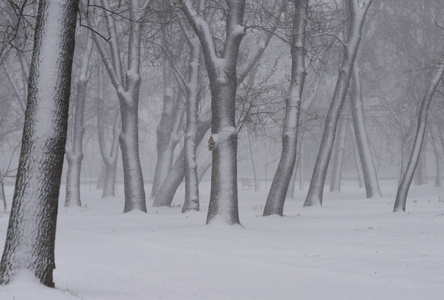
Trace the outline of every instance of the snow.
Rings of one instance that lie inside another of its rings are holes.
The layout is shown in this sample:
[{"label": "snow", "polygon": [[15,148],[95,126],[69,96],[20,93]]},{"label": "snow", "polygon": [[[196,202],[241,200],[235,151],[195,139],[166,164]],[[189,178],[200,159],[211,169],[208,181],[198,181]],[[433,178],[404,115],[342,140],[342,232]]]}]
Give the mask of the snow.
[{"label": "snow", "polygon": [[[178,191],[173,208],[149,208],[148,213],[134,212],[123,214],[123,188],[119,186],[120,196],[101,200],[101,192],[88,185],[82,185],[82,196],[89,205],[85,210],[60,208],[57,228],[55,284],[57,289],[48,289],[38,284],[30,273],[24,272],[11,284],[0,288],[0,299],[32,300],[99,299],[115,300],[132,299],[311,299],[441,299],[444,291],[444,232],[444,190],[428,186],[412,186],[406,213],[392,213],[397,180],[381,181],[381,189],[386,197],[365,200],[365,190],[357,188],[357,182],[345,181],[341,192],[325,193],[323,207],[302,208],[305,192],[296,192],[295,200],[287,199],[284,216],[261,217],[268,191],[239,190],[239,203],[242,226],[231,226],[217,222],[205,226],[209,194],[209,182],[201,184],[201,211],[181,215],[178,205],[183,199],[183,189]],[[0,246],[4,243],[8,221],[8,216],[0,215]],[[10,185],[6,190],[9,201],[12,197],[13,189]]]}]

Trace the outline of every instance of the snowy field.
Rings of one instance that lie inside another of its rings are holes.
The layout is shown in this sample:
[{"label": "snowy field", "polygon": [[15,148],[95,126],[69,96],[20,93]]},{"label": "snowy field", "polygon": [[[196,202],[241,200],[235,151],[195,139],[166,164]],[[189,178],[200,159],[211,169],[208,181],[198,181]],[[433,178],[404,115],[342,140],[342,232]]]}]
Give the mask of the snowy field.
[{"label": "snowy field", "polygon": [[[62,203],[59,212],[56,246],[55,290],[42,287],[28,274],[21,274],[15,282],[0,289],[0,300],[63,300],[68,299],[103,300],[192,299],[360,299],[444,299],[444,190],[431,187],[411,187],[406,213],[392,213],[396,182],[382,181],[382,192],[387,197],[368,200],[364,198],[364,191],[353,187],[356,183],[346,182],[341,193],[325,193],[324,208],[302,208],[305,193],[298,194],[296,200],[287,199],[284,217],[261,217],[267,192],[239,191],[241,226],[204,225],[209,195],[208,182],[201,187],[202,211],[198,213],[180,214],[180,207],[155,209],[150,207],[148,214],[138,213],[123,214],[123,188],[119,186],[119,198],[100,200],[100,192],[87,185],[83,186],[83,198],[87,207],[82,210],[65,210]],[[3,250],[8,218],[4,214],[0,219],[0,243]],[[8,199],[12,198],[12,187],[8,187]],[[180,203],[182,190],[174,203]]]}]

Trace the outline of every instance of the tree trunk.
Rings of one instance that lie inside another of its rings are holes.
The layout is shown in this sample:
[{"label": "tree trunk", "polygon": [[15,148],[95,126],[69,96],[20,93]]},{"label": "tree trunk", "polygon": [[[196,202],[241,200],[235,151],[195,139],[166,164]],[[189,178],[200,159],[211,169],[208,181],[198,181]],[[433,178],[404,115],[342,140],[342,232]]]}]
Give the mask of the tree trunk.
[{"label": "tree trunk", "polygon": [[247,134],[248,136],[248,143],[250,155],[250,157],[252,165],[254,180],[255,188],[255,192],[258,192],[260,189],[260,184],[256,169],[256,165],[254,157],[254,153],[252,148],[251,135],[249,130]]},{"label": "tree trunk", "polygon": [[297,149],[297,140],[299,121],[300,109],[306,71],[305,70],[305,35],[308,11],[308,0],[303,0],[299,1],[295,1],[295,11],[292,35],[291,51],[292,65],[291,78],[289,90],[286,101],[286,112],[284,122],[281,157],[268,195],[263,214],[265,217],[274,214],[283,215],[283,210],[289,183],[294,169]]},{"label": "tree trunk", "polygon": [[333,163],[332,170],[330,185],[330,192],[341,191],[340,185],[341,187],[342,172],[345,152],[347,133],[347,123],[345,118],[342,119],[339,129],[339,135],[336,141],[337,146],[335,156]]},{"label": "tree trunk", "polygon": [[412,181],[418,162],[426,130],[428,109],[437,87],[442,78],[444,71],[444,65],[442,62],[438,67],[438,69],[432,80],[428,89],[423,98],[418,115],[418,120],[416,133],[414,143],[408,164],[403,176],[397,192],[394,208],[394,212],[399,211],[405,211],[406,205],[406,201],[410,185]]},{"label": "tree trunk", "polygon": [[[109,75],[111,82],[116,90],[120,106],[122,129],[120,136],[120,145],[122,154],[122,158],[124,178],[124,191],[125,197],[124,212],[135,210],[146,212],[146,205],[144,185],[139,153],[138,128],[138,115],[139,93],[141,79],[140,76],[140,68],[141,34],[144,22],[140,21],[145,17],[146,10],[141,8],[141,4],[139,0],[134,0],[129,2],[129,15],[130,25],[128,43],[128,53],[127,57],[128,61],[126,75],[123,74],[122,64],[119,51],[115,20],[111,14],[105,13],[105,18],[109,36],[108,43],[111,56],[107,53],[102,37],[98,36],[97,31],[92,35],[98,51]],[[101,0],[100,3],[104,11],[110,11],[109,3]],[[92,18],[91,16],[87,18],[88,27],[95,27],[92,23]]]},{"label": "tree trunk", "polygon": [[34,273],[42,284],[53,287],[53,271],[55,267],[54,254],[58,202],[66,140],[72,64],[75,41],[75,33],[78,5],[78,1],[40,0],[38,9],[34,48],[29,81],[29,92],[16,185],[4,250],[0,266],[0,284],[6,284],[15,277],[20,269],[27,269]]},{"label": "tree trunk", "polygon": [[81,169],[83,157],[83,137],[85,129],[83,123],[84,113],[84,109],[86,98],[86,91],[88,80],[89,61],[93,50],[93,41],[88,35],[88,39],[87,48],[85,53],[83,59],[77,86],[73,130],[73,135],[71,141],[71,149],[67,150],[66,154],[68,165],[66,184],[66,188],[65,207],[81,207],[80,185]]},{"label": "tree trunk", "polygon": [[189,76],[187,85],[186,116],[186,123],[184,147],[185,163],[185,200],[182,209],[182,213],[192,210],[199,211],[199,195],[197,166],[196,155],[196,147],[197,149],[196,137],[198,126],[199,93],[200,62],[202,53],[200,43],[198,38],[194,38],[188,42],[191,48],[189,70]]},{"label": "tree trunk", "polygon": [[[183,148],[175,162],[173,167],[159,190],[158,194],[153,203],[153,207],[157,207],[164,206],[170,207],[177,189],[182,181],[184,177],[185,173],[185,157],[184,150]],[[204,114],[199,120],[198,125],[196,136],[196,145],[200,143],[208,130],[209,130],[211,122],[211,118],[209,114]]]},{"label": "tree trunk", "polygon": [[438,135],[435,131],[434,126],[430,126],[430,139],[434,152],[436,168],[436,176],[434,184],[435,187],[439,187],[439,188],[443,187],[442,182],[441,165],[440,167],[441,161],[441,155],[439,150],[439,146]]},{"label": "tree trunk", "polygon": [[353,78],[350,93],[351,110],[355,137],[356,143],[358,150],[363,173],[366,192],[366,198],[382,197],[376,171],[370,150],[364,118],[362,100],[362,94],[360,76],[360,71],[358,65],[355,65],[353,72]]},{"label": "tree trunk", "polygon": [[321,206],[326,175],[331,156],[333,146],[338,122],[346,96],[350,81],[361,38],[362,29],[365,17],[372,0],[368,0],[362,3],[362,8],[357,1],[351,0],[345,0],[348,19],[347,21],[346,40],[343,49],[343,56],[337,81],[330,107],[328,111],[323,134],[309,189],[304,205],[305,207],[310,206]]},{"label": "tree trunk", "polygon": [[426,153],[427,135],[425,135],[424,138],[423,144],[415,173],[415,185],[423,185],[427,184],[426,160]]}]

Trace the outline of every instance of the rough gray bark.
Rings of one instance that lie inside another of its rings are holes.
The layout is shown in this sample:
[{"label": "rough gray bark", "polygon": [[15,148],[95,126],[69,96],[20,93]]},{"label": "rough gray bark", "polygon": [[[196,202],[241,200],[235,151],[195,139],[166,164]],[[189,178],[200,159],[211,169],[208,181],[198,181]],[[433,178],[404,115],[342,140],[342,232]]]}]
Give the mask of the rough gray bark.
[{"label": "rough gray bark", "polygon": [[78,0],[39,0],[34,48],[29,81],[29,90],[20,157],[15,190],[4,251],[0,265],[0,284],[5,284],[13,280],[19,270],[27,269],[34,273],[42,284],[53,287],[53,271],[55,267],[54,251],[59,193],[66,139],[72,64],[75,41],[75,30],[78,7]]},{"label": "rough gray bark", "polygon": [[347,120],[343,117],[341,122],[340,120],[338,139],[335,141],[336,147],[335,156],[333,162],[331,177],[330,186],[330,192],[340,191],[343,167],[345,152],[347,133]]},{"label": "rough gray bark", "polygon": [[372,0],[366,0],[361,3],[355,0],[344,0],[344,8],[347,13],[347,27],[345,31],[346,40],[344,42],[342,54],[342,59],[335,89],[327,116],[319,150],[313,172],[308,193],[303,206],[321,206],[326,175],[331,156],[332,150],[337,129],[338,122],[347,93],[350,81],[361,38],[362,29],[365,17]]},{"label": "rough gray bark", "polygon": [[370,150],[363,112],[362,95],[359,66],[355,64],[353,71],[351,88],[350,91],[350,99],[352,119],[354,130],[355,138],[363,173],[366,192],[366,198],[381,197],[382,195],[380,189],[376,171]]},{"label": "rough gray bark", "polygon": [[394,208],[394,212],[399,211],[405,211],[408,192],[418,163],[425,134],[427,125],[427,121],[428,109],[429,107],[437,87],[443,76],[444,70],[444,65],[442,62],[438,67],[438,69],[433,77],[429,86],[422,100],[418,115],[417,128],[413,148],[408,163],[400,184],[398,188]]},{"label": "rough gray bark", "polygon": [[80,182],[82,161],[84,156],[83,153],[83,137],[85,129],[83,123],[84,113],[84,109],[86,98],[86,90],[89,77],[89,63],[93,48],[93,41],[88,35],[88,40],[86,52],[84,54],[77,84],[75,108],[74,115],[73,134],[71,140],[71,148],[66,150],[66,157],[68,164],[66,183],[66,188],[65,207],[81,207]]},{"label": "rough gray bark", "polygon": [[280,160],[268,195],[263,214],[265,217],[274,214],[283,215],[283,210],[288,187],[295,166],[295,162],[297,149],[297,139],[299,123],[299,116],[305,77],[305,34],[307,22],[308,8],[308,0],[299,0],[295,2],[295,12],[292,32],[291,53],[292,64],[290,85],[286,101],[286,109],[282,140],[282,151]]}]

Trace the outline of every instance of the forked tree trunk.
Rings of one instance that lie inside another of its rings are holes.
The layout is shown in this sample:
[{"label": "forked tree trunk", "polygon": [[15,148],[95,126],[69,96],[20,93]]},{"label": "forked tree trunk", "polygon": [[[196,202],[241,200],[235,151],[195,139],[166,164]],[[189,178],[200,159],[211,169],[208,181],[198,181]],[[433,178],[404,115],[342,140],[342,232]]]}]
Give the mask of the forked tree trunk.
[{"label": "forked tree trunk", "polygon": [[[240,224],[238,210],[237,171],[237,134],[235,120],[235,104],[237,85],[237,73],[236,69],[240,44],[245,32],[243,25],[243,21],[245,5],[245,0],[227,0],[226,36],[224,43],[222,58],[218,56],[214,39],[213,39],[210,26],[202,17],[197,14],[189,0],[180,0],[181,8],[193,29],[201,42],[210,83],[212,118],[211,131],[213,139],[216,143],[213,153],[210,200],[207,218],[207,225],[217,218],[228,224]],[[204,9],[201,1],[199,11]]]},{"label": "forked tree trunk", "polygon": [[304,205],[305,207],[310,206],[321,206],[322,203],[325,180],[335,138],[338,121],[341,113],[348,89],[361,38],[362,29],[365,17],[372,0],[366,0],[362,2],[353,0],[344,0],[344,7],[348,19],[346,23],[347,27],[345,36],[346,36],[345,44],[343,47],[343,56],[335,89],[327,116],[325,124],[324,130],[309,189]]},{"label": "forked tree trunk", "polygon": [[308,0],[295,1],[294,21],[292,32],[291,50],[292,68],[290,85],[286,101],[286,112],[284,122],[282,141],[282,151],[280,160],[268,195],[263,214],[265,217],[274,214],[283,216],[283,210],[289,183],[295,167],[295,163],[297,148],[297,137],[298,133],[300,109],[305,77],[305,38],[308,10]]},{"label": "forked tree trunk", "polygon": [[72,64],[75,41],[75,31],[78,7],[78,0],[39,0],[34,47],[29,82],[29,91],[18,171],[15,190],[4,251],[0,265],[0,284],[11,282],[21,269],[29,269],[43,285],[54,287],[53,272],[55,267],[54,254],[58,202],[66,140]]},{"label": "forked tree trunk", "polygon": [[65,207],[81,207],[80,185],[81,169],[83,158],[83,136],[85,131],[83,122],[86,97],[86,90],[89,76],[88,72],[90,59],[93,49],[93,41],[88,34],[88,40],[86,52],[84,54],[77,86],[74,116],[73,133],[71,140],[71,148],[66,150],[66,155],[68,166],[66,184],[66,188]]},{"label": "forked tree trunk", "polygon": [[[124,191],[125,197],[124,212],[135,210],[146,212],[146,203],[143,176],[140,162],[138,132],[138,115],[139,93],[141,79],[140,76],[140,69],[141,33],[143,29],[143,21],[146,11],[141,5],[140,0],[129,1],[129,6],[128,10],[130,23],[128,43],[127,68],[125,75],[123,71],[118,42],[116,25],[112,14],[105,13],[110,10],[108,2],[101,0],[100,3],[103,8],[109,36],[108,43],[110,55],[109,56],[102,39],[95,31],[92,36],[118,97],[120,106],[122,129],[120,136],[120,144],[122,156],[124,179]],[[92,17],[91,15],[87,18],[88,26],[94,28]]]},{"label": "forked tree trunk", "polygon": [[405,211],[408,192],[417,166],[426,130],[428,109],[437,87],[443,76],[444,70],[444,64],[441,63],[429,86],[428,89],[423,98],[418,115],[418,120],[416,133],[414,143],[408,164],[403,176],[397,192],[394,208],[394,212],[399,211]]}]

